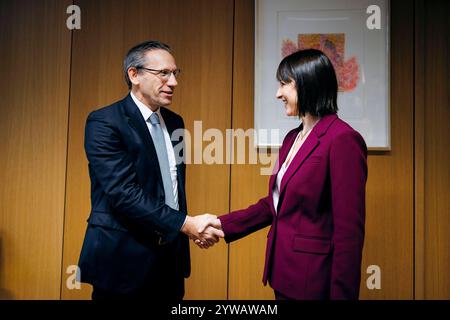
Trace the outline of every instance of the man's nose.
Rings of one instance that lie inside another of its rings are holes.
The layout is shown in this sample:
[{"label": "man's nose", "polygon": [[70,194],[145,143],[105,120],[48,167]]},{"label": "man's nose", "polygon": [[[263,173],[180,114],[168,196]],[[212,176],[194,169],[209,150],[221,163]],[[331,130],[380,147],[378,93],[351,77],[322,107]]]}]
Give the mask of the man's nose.
[{"label": "man's nose", "polygon": [[174,74],[172,73],[171,73],[168,80],[167,85],[170,86],[177,86],[178,83]]}]

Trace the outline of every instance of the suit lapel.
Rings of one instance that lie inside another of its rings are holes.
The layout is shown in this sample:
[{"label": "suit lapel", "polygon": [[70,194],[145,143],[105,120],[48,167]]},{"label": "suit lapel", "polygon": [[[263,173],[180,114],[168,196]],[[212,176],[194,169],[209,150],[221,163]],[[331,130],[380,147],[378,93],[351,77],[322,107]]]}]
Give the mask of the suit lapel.
[{"label": "suit lapel", "polygon": [[[283,164],[285,161],[290,150],[292,146],[295,141],[296,137],[301,130],[302,130],[303,124],[302,124],[297,128],[296,128],[293,134],[292,133],[289,139],[285,144],[284,148],[281,149],[279,158],[280,160],[280,164]],[[279,167],[277,171],[278,172],[279,171]]]},{"label": "suit lapel", "polygon": [[298,133],[301,130],[302,126],[301,124],[299,127],[295,129],[295,133],[291,134],[291,135],[288,140],[284,143],[280,149],[279,154],[279,155],[274,172],[270,178],[269,184],[270,192],[272,192],[276,179],[278,173],[287,156],[292,145],[293,144]]},{"label": "suit lapel", "polygon": [[[301,166],[304,162],[314,151],[320,143],[320,138],[325,135],[328,129],[333,122],[337,119],[337,115],[333,114],[334,115],[327,115],[322,118],[313,129],[309,135],[306,140],[300,148],[290,164],[281,182],[280,201],[287,184],[294,174]],[[292,146],[293,141],[289,144]],[[299,128],[301,131],[302,125]],[[290,148],[286,150],[290,150]]]},{"label": "suit lapel", "polygon": [[[160,111],[162,116],[168,132],[170,137],[172,137],[173,132],[177,129],[176,125],[173,120],[169,115],[166,108],[162,107],[161,106]],[[172,146],[175,147],[175,141],[172,141],[171,139]]]},{"label": "suit lapel", "polygon": [[152,160],[156,159],[155,163],[157,167],[157,171],[162,184],[162,179],[161,175],[155,147],[150,133],[143,117],[138,108],[132,99],[130,94],[124,99],[125,108],[125,112],[127,116],[128,125],[134,129],[138,134],[141,138],[145,145],[145,149],[148,150],[149,159]]},{"label": "suit lapel", "polygon": [[311,133],[297,152],[285,173],[281,182],[280,198],[286,186],[290,179],[294,174],[301,166],[319,144],[319,140],[317,135]]},{"label": "suit lapel", "polygon": [[[160,110],[162,116],[168,132],[169,136],[171,139],[171,143],[173,148],[175,149],[176,145],[181,142],[172,140],[172,136],[173,132],[177,129],[180,129],[177,125],[173,120],[173,119],[164,107],[161,107]],[[181,163],[178,163],[179,162],[181,162],[177,158],[177,155],[175,155],[177,165],[178,174],[180,174],[179,170],[180,168]],[[184,150],[181,151],[184,152]]]}]

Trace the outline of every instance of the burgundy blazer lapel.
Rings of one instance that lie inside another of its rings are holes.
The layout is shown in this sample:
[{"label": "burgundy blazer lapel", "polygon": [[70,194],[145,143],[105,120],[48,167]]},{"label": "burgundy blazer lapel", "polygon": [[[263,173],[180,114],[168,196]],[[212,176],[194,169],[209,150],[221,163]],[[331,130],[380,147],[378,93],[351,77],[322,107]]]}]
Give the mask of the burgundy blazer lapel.
[{"label": "burgundy blazer lapel", "polygon": [[302,126],[301,124],[291,135],[280,148],[278,159],[273,173],[269,181],[269,192],[271,193],[273,189],[274,184],[276,180],[277,175],[281,166],[284,162],[287,156],[292,145],[293,144],[298,133],[301,130]]},{"label": "burgundy blazer lapel", "polygon": [[[307,138],[294,157],[285,174],[281,182],[280,201],[287,184],[296,171],[299,169],[304,162],[313,152],[320,143],[320,139],[326,132],[331,124],[337,119],[337,115],[327,115],[322,118],[313,129]],[[298,128],[301,129],[302,125]],[[289,144],[292,145],[293,141]]]},{"label": "burgundy blazer lapel", "polygon": [[318,146],[320,142],[317,136],[312,131],[311,133],[297,152],[285,173],[281,182],[280,199],[286,186],[290,179],[303,163],[309,156],[317,146]]}]

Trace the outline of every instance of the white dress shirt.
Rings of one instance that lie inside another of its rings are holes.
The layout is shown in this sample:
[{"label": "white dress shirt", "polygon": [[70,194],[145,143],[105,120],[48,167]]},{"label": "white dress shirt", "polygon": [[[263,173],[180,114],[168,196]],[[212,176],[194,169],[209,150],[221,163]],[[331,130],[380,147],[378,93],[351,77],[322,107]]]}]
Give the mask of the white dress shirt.
[{"label": "white dress shirt", "polygon": [[[178,197],[178,190],[177,171],[175,155],[174,151],[168,131],[163,118],[160,112],[159,107],[156,112],[159,116],[161,128],[163,132],[169,162],[171,178],[173,190],[173,194],[175,202],[176,208],[172,209],[179,210]],[[153,111],[143,103],[131,92],[130,93],[131,97],[139,109],[147,125],[149,132],[154,140],[152,126],[150,122],[150,117],[153,113]]]}]

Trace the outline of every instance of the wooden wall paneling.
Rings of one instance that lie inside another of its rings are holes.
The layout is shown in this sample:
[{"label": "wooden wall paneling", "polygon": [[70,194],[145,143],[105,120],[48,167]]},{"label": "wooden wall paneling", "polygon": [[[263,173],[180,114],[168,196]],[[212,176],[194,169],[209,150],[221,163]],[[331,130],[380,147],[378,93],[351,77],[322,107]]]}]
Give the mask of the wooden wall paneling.
[{"label": "wooden wall paneling", "polygon": [[424,35],[424,24],[425,4],[425,0],[416,0],[414,12],[415,44],[415,56],[414,99],[414,299],[422,300],[425,296],[425,253],[424,249],[425,245],[425,222],[424,199],[425,192],[424,187],[424,149],[425,125],[423,119],[425,119],[424,99],[425,95],[425,82],[424,78],[425,72],[424,67],[425,63],[424,58]]},{"label": "wooden wall paneling", "polygon": [[[107,105],[125,96],[127,89],[123,79],[122,60],[127,50],[136,43],[151,39],[158,39],[171,45],[178,65],[183,71],[176,92],[172,109],[184,117],[185,124],[194,139],[194,120],[202,121],[203,132],[209,128],[216,128],[223,131],[230,126],[232,39],[232,1],[183,0],[159,1],[105,1],[84,1],[76,1],[82,12],[82,29],[75,32],[73,44],[71,102],[67,184],[66,215],[64,249],[64,268],[77,262],[90,209],[87,164],[83,148],[84,127],[87,114],[96,108]],[[188,208],[191,215],[206,212],[226,212],[228,208],[228,188],[229,167],[224,165],[191,164],[187,170],[187,186]],[[224,242],[207,251],[203,251],[191,245],[192,274],[186,285],[186,299],[226,299],[226,269],[227,249]],[[83,285],[83,290],[69,290],[64,287],[62,297],[66,299],[89,298],[90,286]]]},{"label": "wooden wall paneling", "polygon": [[[209,129],[217,129],[224,133],[231,125],[232,46],[233,38],[233,0],[217,1],[204,0],[200,1],[192,0],[190,1],[174,1],[162,12],[176,12],[174,30],[168,35],[169,43],[173,44],[178,63],[183,70],[179,91],[174,101],[174,109],[184,117],[186,127],[191,134],[192,142],[201,138],[194,131],[194,122],[201,121],[203,133]],[[202,164],[190,164],[187,168],[187,187],[188,207],[191,215],[207,212],[218,214],[227,212],[229,208],[229,184],[230,166],[225,164],[206,164],[203,159]],[[186,299],[227,299],[227,266],[228,248],[223,240],[211,249],[201,250],[191,242],[191,259],[192,273],[186,284]],[[202,145],[202,150],[211,143],[204,141]],[[192,163],[195,150],[191,148]]]},{"label": "wooden wall paneling", "polygon": [[[254,127],[253,107],[254,97],[254,1],[250,0],[240,1],[235,1],[235,13],[233,87],[233,129],[241,129],[246,130]],[[269,286],[263,287],[262,279],[265,257],[265,251],[268,228],[266,228],[230,244],[229,271],[229,299],[274,299],[273,291]],[[231,169],[231,210],[245,208],[267,195],[269,176],[260,175],[260,168],[265,166],[257,164],[232,164]],[[249,160],[249,144],[247,143],[246,159]]]},{"label": "wooden wall paneling", "polygon": [[425,107],[423,120],[425,128],[424,155],[425,227],[425,299],[450,299],[450,275],[449,271],[450,259],[450,158],[450,138],[448,132],[448,125],[450,121],[450,68],[448,59],[450,55],[450,23],[448,16],[450,9],[450,1],[442,0],[425,1],[425,80]]},{"label": "wooden wall paneling", "polygon": [[67,129],[68,111],[70,43],[71,32],[66,27],[66,8],[72,1],[48,0],[37,3],[36,1],[0,1],[0,67],[2,74],[0,78],[0,86],[2,101],[0,107],[0,178],[2,182],[0,189],[0,299],[58,299],[60,295],[60,281],[62,253]]},{"label": "wooden wall paneling", "polygon": [[[413,87],[414,83],[413,8],[414,4],[408,1],[391,1],[391,98],[390,108],[391,120],[391,152],[370,152],[368,160],[369,172],[366,193],[366,233],[362,268],[361,299],[413,299],[413,293],[413,182]],[[366,281],[369,276],[366,272],[369,265],[378,265],[381,269],[381,290],[369,290],[366,285]]]}]

